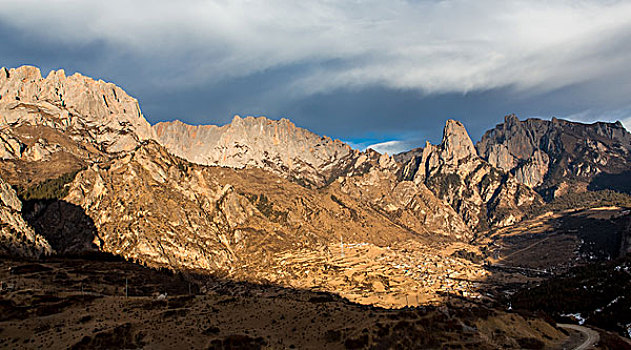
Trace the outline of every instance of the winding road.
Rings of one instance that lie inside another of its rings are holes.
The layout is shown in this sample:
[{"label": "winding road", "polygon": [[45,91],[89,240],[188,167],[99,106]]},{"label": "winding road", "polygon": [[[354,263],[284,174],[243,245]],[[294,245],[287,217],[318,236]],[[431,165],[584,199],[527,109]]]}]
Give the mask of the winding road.
[{"label": "winding road", "polygon": [[557,327],[574,330],[582,333],[586,336],[586,340],[581,344],[573,348],[573,350],[585,350],[593,348],[596,343],[601,339],[598,333],[592,329],[585,327],[577,325],[571,324],[557,324]]}]

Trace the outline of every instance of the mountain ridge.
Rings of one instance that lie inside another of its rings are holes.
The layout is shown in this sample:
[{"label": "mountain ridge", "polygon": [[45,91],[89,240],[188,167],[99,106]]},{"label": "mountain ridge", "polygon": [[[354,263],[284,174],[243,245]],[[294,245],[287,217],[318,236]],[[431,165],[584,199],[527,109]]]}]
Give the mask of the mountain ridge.
[{"label": "mountain ridge", "polygon": [[[553,198],[572,191],[584,191],[595,184],[599,184],[598,179],[604,176],[623,173],[631,167],[631,135],[619,121],[614,123],[598,122],[589,124],[567,121],[554,118],[550,121],[533,118],[521,121],[514,115],[507,115],[503,123],[486,132],[476,146],[481,157],[503,170],[514,174],[518,181],[536,189],[547,197]],[[617,189],[615,183],[602,188]]]},{"label": "mountain ridge", "polygon": [[232,122],[221,126],[211,125],[190,125],[179,121],[158,123],[153,127],[157,136],[156,140],[162,144],[175,154],[198,164],[227,166],[238,168],[249,166],[258,166],[289,177],[308,186],[321,187],[334,180],[336,174],[352,167],[360,153],[341,141],[318,135],[306,129],[298,127],[287,119],[271,120],[265,117],[241,117],[237,115],[233,118]]},{"label": "mountain ridge", "polygon": [[[441,143],[407,153],[403,159],[369,150],[361,152],[344,143],[303,129],[286,119],[276,121],[261,117],[235,117],[231,123],[221,126],[191,126],[179,121],[150,125],[141,114],[136,100],[113,87],[78,75],[69,82],[58,72],[48,74],[63,81],[64,96],[54,95],[57,80],[41,78],[38,70],[24,68],[9,70],[6,79],[0,81],[0,90],[7,91],[0,100],[0,178],[23,195],[24,211],[11,206],[4,218],[23,217],[32,233],[27,240],[16,240],[28,256],[41,235],[52,251],[62,254],[104,251],[156,267],[205,271],[235,278],[316,287],[302,272],[291,275],[277,271],[287,261],[295,261],[290,269],[325,269],[334,249],[346,246],[365,247],[372,254],[385,254],[392,245],[395,258],[411,249],[423,259],[430,255],[445,257],[451,266],[471,272],[473,261],[451,257],[453,247],[474,251],[483,251],[471,243],[486,232],[520,222],[531,208],[544,203],[538,193],[480,156],[462,122],[447,120]],[[382,305],[399,305],[388,298],[403,289],[386,290],[382,281],[392,274],[398,279],[405,270],[383,270],[377,262],[370,288],[378,288]],[[363,301],[355,285],[347,284],[343,293]],[[313,260],[308,263],[292,255],[295,250]],[[440,298],[431,287],[424,292],[429,299]],[[47,254],[45,246],[36,254]],[[326,288],[343,288],[333,283]],[[327,272],[344,279],[339,272]],[[117,95],[112,101],[105,93]]]},{"label": "mountain ridge", "polygon": [[[223,125],[190,125],[178,120],[150,125],[142,115],[138,102],[112,83],[92,80],[77,73],[67,78],[63,70],[51,71],[45,79],[36,67],[25,66],[8,70],[4,67],[0,73],[0,107],[4,123],[13,127],[26,124],[52,127],[57,133],[70,134],[73,140],[79,142],[78,148],[41,138],[35,143],[11,135],[19,129],[5,129],[0,136],[4,141],[0,148],[3,159],[23,160],[38,165],[40,159],[52,162],[56,155],[72,149],[66,172],[89,166],[93,159],[105,160],[116,152],[133,150],[145,140],[156,140],[170,152],[193,163],[236,168],[258,167],[284,177],[305,187],[322,188],[340,180],[348,191],[360,194],[357,199],[390,212],[398,207],[383,200],[385,194],[372,190],[360,190],[349,180],[369,176],[370,186],[393,190],[397,184],[412,180],[418,194],[429,188],[432,194],[456,210],[474,231],[498,225],[503,226],[519,221],[526,209],[520,207],[540,204],[541,200],[529,187],[534,187],[545,178],[549,155],[539,150],[531,150],[532,156],[517,169],[509,168],[506,151],[489,151],[489,148],[504,150],[505,146],[491,144],[491,129],[475,147],[462,123],[451,120],[446,121],[442,143],[436,146],[427,143],[425,148],[415,149],[392,157],[386,155],[372,156],[372,150],[361,152],[344,143],[297,126],[287,119],[271,120],[265,117],[234,117],[231,123]],[[597,123],[590,125],[599,135],[614,138],[626,135],[621,124]],[[18,182],[20,169],[3,170],[3,176]],[[505,125],[522,125],[515,115],[505,117]],[[577,123],[554,120],[549,123],[573,126]],[[96,146],[93,151],[85,152],[89,145]],[[536,123],[531,119],[522,123]]]}]

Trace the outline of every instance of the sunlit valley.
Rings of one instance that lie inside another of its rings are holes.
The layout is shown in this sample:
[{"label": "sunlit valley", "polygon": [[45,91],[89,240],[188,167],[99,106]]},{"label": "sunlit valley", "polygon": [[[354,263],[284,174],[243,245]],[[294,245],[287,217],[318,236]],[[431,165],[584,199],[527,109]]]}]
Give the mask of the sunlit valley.
[{"label": "sunlit valley", "polygon": [[[602,349],[624,346],[631,322],[629,311],[631,199],[626,176],[631,164],[631,135],[618,123],[581,124],[559,120],[520,120],[512,114],[474,145],[462,122],[447,120],[441,142],[392,156],[371,150],[357,151],[342,142],[311,133],[285,120],[237,116],[225,126],[191,126],[178,122],[150,125],[141,114],[138,103],[116,85],[55,70],[43,78],[37,68],[27,66],[1,71],[2,236],[2,347],[48,347],[62,344],[76,348],[123,347],[174,347],[255,348],[298,347],[327,348],[410,347],[549,348],[580,341],[582,334],[556,325],[577,322],[599,330]],[[164,337],[165,328],[179,335]]]},{"label": "sunlit valley", "polygon": [[631,349],[631,75],[629,69],[631,4],[619,1],[541,2],[499,1],[214,1],[33,1],[3,1],[0,5],[0,289],[0,349]]}]

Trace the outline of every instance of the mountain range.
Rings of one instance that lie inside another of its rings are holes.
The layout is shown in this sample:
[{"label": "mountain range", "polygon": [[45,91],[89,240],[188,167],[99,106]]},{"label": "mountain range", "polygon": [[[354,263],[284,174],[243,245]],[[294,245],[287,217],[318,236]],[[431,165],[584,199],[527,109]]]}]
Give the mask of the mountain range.
[{"label": "mountain range", "polygon": [[[461,122],[447,119],[441,141],[392,156],[371,150],[359,151],[342,142],[298,127],[288,120],[235,116],[229,125],[188,125],[178,120],[150,125],[141,113],[139,102],[116,85],[76,74],[67,77],[63,70],[52,71],[44,78],[36,67],[24,66],[12,69],[0,68],[0,255],[33,258],[106,252],[150,267],[211,274],[235,280],[337,292],[353,301],[388,307],[410,304],[406,292],[424,285],[428,280],[407,278],[409,268],[378,262],[415,254],[424,257],[441,257],[434,267],[450,276],[455,269],[472,276],[481,273],[479,259],[492,257],[501,233],[550,210],[568,196],[582,193],[626,199],[630,192],[631,134],[618,122],[585,124],[562,120],[519,119],[510,114],[475,145]],[[367,250],[355,263],[364,266],[363,274],[346,273],[348,267],[330,268],[349,255],[351,247]],[[443,299],[439,286],[422,290],[416,297],[416,304]],[[471,284],[456,284],[461,294],[473,294]],[[620,238],[620,251],[628,251],[629,235]],[[572,239],[572,246],[578,252],[581,243]]]},{"label": "mountain range", "polygon": [[[198,202],[185,212],[199,211],[191,217],[223,216],[222,222],[213,222],[212,237],[221,246],[218,235],[232,233],[234,227],[254,219],[258,201],[247,197],[265,195],[273,212],[287,213],[283,227],[312,232],[319,229],[300,227],[314,220],[307,213],[327,214],[333,230],[369,237],[375,242],[387,239],[378,231],[403,232],[414,235],[440,235],[467,242],[478,232],[519,222],[534,207],[570,191],[585,191],[599,186],[602,178],[622,179],[606,187],[625,190],[628,183],[625,175],[631,165],[631,134],[619,123],[583,124],[555,119],[548,121],[532,119],[521,122],[512,114],[490,131],[475,146],[462,124],[452,120],[447,121],[441,143],[390,156],[370,150],[358,151],[343,143],[298,127],[286,119],[276,121],[261,117],[235,117],[231,123],[223,126],[205,125],[191,126],[178,121],[150,125],[142,115],[138,102],[115,85],[75,74],[67,78],[63,70],[52,71],[44,79],[36,67],[25,66],[15,69],[0,69],[0,110],[3,127],[0,132],[3,180],[19,188],[30,188],[75,172],[76,176],[63,186],[68,193],[64,198],[88,211],[103,204],[108,195],[118,195],[121,208],[94,209],[101,217],[93,217],[101,241],[108,250],[118,252],[144,250],[149,244],[129,241],[103,227],[109,221],[120,227],[121,219],[114,220],[110,210],[120,215],[127,209],[133,217],[142,214],[142,182],[152,182],[149,195],[156,196],[158,187],[173,201],[175,190],[182,201]],[[246,191],[249,176],[283,184],[283,189],[296,188],[297,198],[292,201],[272,197],[268,188],[262,188],[258,194]],[[195,236],[193,232],[181,233],[198,226],[183,215],[165,220],[171,214],[153,210],[146,218],[174,224],[169,229],[176,237]],[[223,181],[214,173],[222,169],[243,176],[243,187],[232,181]],[[334,222],[346,214],[363,229],[339,229],[343,224]],[[306,200],[310,196],[316,196],[336,210],[328,212]],[[134,220],[139,229],[156,232],[166,228],[144,227],[144,221]],[[383,217],[381,229],[366,220],[371,217]],[[337,234],[318,233],[314,236],[338,239]],[[222,203],[232,197],[233,204],[222,209]],[[248,175],[261,168],[266,176]],[[126,184],[129,193],[113,190]],[[168,265],[169,258],[161,257],[160,262]],[[166,203],[156,197],[149,202]],[[47,210],[38,208],[40,216]],[[154,251],[148,257],[161,255]]]}]

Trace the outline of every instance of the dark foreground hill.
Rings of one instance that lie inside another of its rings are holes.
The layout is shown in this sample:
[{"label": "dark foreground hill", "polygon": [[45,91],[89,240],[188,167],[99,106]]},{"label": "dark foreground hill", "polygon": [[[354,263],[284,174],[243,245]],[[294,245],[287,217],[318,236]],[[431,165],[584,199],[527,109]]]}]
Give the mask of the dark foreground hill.
[{"label": "dark foreground hill", "polygon": [[[504,312],[483,307],[425,307],[390,310],[355,304],[331,294],[284,288],[270,285],[235,284],[217,279],[208,279],[191,284],[191,277],[150,269],[115,259],[66,259],[31,262],[3,259],[0,263],[0,279],[4,285],[0,297],[0,348],[97,349],[122,348],[258,349],[265,348],[335,349],[442,348],[513,349],[559,347],[569,339],[565,334],[540,318]],[[200,284],[218,291],[199,294]],[[160,292],[166,294],[166,298],[157,297]]]}]

